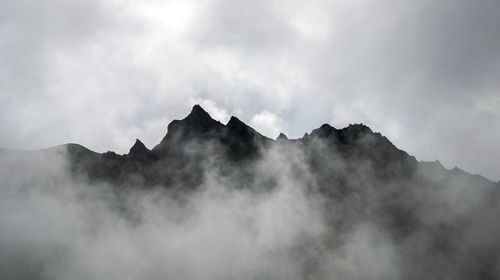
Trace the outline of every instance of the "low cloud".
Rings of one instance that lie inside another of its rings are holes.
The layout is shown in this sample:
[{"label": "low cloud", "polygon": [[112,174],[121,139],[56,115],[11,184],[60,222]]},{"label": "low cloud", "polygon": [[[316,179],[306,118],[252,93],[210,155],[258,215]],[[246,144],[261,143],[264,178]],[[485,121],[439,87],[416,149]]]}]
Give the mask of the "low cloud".
[{"label": "low cloud", "polygon": [[[0,274],[6,279],[85,279],[92,278],[121,279],[125,278],[158,279],[216,279],[227,278],[250,279],[360,279],[432,279],[439,276],[469,279],[485,272],[497,275],[496,267],[500,260],[496,253],[499,228],[494,221],[500,211],[494,196],[499,193],[486,186],[472,186],[462,176],[447,182],[439,168],[435,173],[426,171],[412,179],[383,183],[376,177],[371,165],[356,158],[346,161],[327,142],[312,138],[309,151],[299,144],[277,144],[266,150],[263,156],[240,170],[217,161],[219,151],[201,144],[199,153],[210,159],[203,164],[201,185],[195,190],[145,186],[134,180],[118,185],[88,181],[82,173],[76,177],[70,172],[64,148],[25,153],[2,151],[0,163]],[[251,172],[250,180],[238,172]],[[323,163],[314,167],[314,161]]]}]

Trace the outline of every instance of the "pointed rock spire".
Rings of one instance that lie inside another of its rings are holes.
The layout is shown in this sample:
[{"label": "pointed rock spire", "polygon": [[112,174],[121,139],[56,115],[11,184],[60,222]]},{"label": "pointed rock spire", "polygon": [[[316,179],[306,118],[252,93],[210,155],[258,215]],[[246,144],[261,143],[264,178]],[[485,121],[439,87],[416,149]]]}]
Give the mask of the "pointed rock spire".
[{"label": "pointed rock spire", "polygon": [[251,139],[247,137],[252,137],[258,133],[254,129],[247,125],[236,117],[232,116],[231,117],[229,121],[226,125],[226,126],[229,130],[230,135],[231,134],[237,134],[242,137]]},{"label": "pointed rock spire", "polygon": [[263,138],[268,139],[257,131],[253,128],[249,126],[239,119],[237,117],[231,116],[230,121],[226,124],[226,128],[228,128],[230,133],[234,134],[238,134],[242,137],[249,139],[253,137]]},{"label": "pointed rock spire", "polygon": [[150,159],[152,155],[150,150],[138,139],[137,138],[134,144],[131,148],[128,154],[129,159],[140,160],[145,160]]},{"label": "pointed rock spire", "polygon": [[232,115],[226,126],[230,128],[236,128],[240,127],[244,128],[249,127],[250,129],[250,127],[236,117]]},{"label": "pointed rock spire", "polygon": [[216,129],[223,127],[221,123],[213,119],[200,105],[196,104],[193,107],[189,115],[181,120],[175,120],[170,123],[168,127],[168,133],[176,133],[180,131],[197,133],[204,133]]},{"label": "pointed rock spire", "polygon": [[213,119],[208,112],[205,111],[200,105],[196,104],[193,107],[189,115],[181,120],[173,120],[168,126],[166,135],[158,145],[153,148],[153,153],[158,157],[160,157],[166,153],[169,146],[176,145],[174,144],[167,144],[172,141],[175,142],[204,135],[203,137],[219,133],[224,129],[224,125],[218,121]]},{"label": "pointed rock spire", "polygon": [[[217,127],[223,126],[221,123],[213,119],[208,112],[205,111],[200,105],[196,104],[193,107],[189,115],[181,121],[186,127],[188,129],[201,131],[202,132],[211,130]],[[173,123],[176,121],[172,122]]]},{"label": "pointed rock spire", "polygon": [[143,153],[145,151],[149,151],[145,145],[138,139],[137,138],[134,144],[131,148],[129,152],[129,154],[139,153]]},{"label": "pointed rock spire", "polygon": [[278,135],[277,140],[288,140],[288,138],[285,134],[280,132],[279,137]]},{"label": "pointed rock spire", "polygon": [[208,119],[212,120],[212,119],[209,113],[204,110],[199,104],[195,104],[197,105],[194,105],[190,113],[185,119],[186,120],[188,119],[193,120],[201,120]]}]

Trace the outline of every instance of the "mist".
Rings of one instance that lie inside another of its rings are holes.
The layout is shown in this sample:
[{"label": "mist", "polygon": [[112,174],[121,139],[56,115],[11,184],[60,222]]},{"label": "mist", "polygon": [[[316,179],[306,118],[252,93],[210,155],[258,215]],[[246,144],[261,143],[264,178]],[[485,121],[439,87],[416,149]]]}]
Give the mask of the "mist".
[{"label": "mist", "polygon": [[[470,180],[458,177],[450,181],[443,166],[419,167],[419,173],[408,179],[386,181],[379,179],[376,167],[359,157],[347,160],[324,139],[313,137],[308,147],[296,142],[277,141],[270,147],[261,147],[263,155],[239,168],[234,168],[221,156],[219,147],[196,144],[186,145],[190,153],[205,154],[202,164],[200,186],[186,191],[184,186],[170,187],[141,185],[137,178],[119,184],[95,181],[83,174],[73,174],[70,169],[69,157],[64,146],[36,152],[1,152],[0,163],[0,272],[2,279],[470,279],[497,279],[499,275],[498,239],[500,228],[495,222],[500,210],[497,202],[498,188],[468,185]],[[331,174],[349,181],[330,179]],[[311,156],[322,165],[316,165],[310,160]]]},{"label": "mist", "polygon": [[[93,185],[74,180],[68,173],[64,151],[59,151],[58,156],[41,154],[36,156],[39,162],[12,162],[12,158],[2,156],[0,231],[2,253],[0,259],[0,273],[3,279],[212,279],[230,278],[247,279],[265,278],[282,279],[299,278],[301,268],[296,266],[303,245],[320,237],[324,231],[321,214],[314,198],[310,197],[290,181],[282,180],[277,188],[264,194],[234,189],[235,182],[221,178],[206,169],[206,179],[201,189],[187,197],[180,198],[161,188],[144,190],[141,186],[134,186],[137,190],[120,190],[120,186],[101,184]],[[14,172],[22,164],[26,164],[23,168],[26,172]],[[280,175],[286,175],[286,171],[282,170]]]}]

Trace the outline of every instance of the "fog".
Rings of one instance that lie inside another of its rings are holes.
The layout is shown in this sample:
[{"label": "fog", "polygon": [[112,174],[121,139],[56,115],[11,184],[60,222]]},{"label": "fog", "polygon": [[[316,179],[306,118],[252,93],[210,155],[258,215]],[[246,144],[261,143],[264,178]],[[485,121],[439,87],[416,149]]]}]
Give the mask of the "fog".
[{"label": "fog", "polygon": [[[14,163],[7,155],[2,158],[0,229],[0,245],[2,252],[0,259],[2,279],[219,279],[224,278],[253,279],[260,278],[287,279],[300,278],[302,268],[298,265],[306,242],[311,242],[323,234],[324,227],[316,199],[311,198],[292,182],[283,180],[275,191],[258,194],[243,190],[233,190],[233,182],[224,181],[207,171],[206,181],[200,190],[183,199],[173,199],[167,191],[160,188],[146,191],[138,189],[118,191],[107,184],[91,185],[73,180],[68,174],[64,153],[60,150],[58,155],[42,154],[36,156],[39,162],[18,160]],[[18,167],[25,163],[22,173]],[[283,176],[287,170],[281,170]]]},{"label": "fog", "polygon": [[[2,279],[444,279],[496,278],[499,274],[498,238],[500,227],[494,222],[500,213],[497,201],[498,191],[487,187],[467,185],[468,180],[459,178],[442,185],[443,173],[436,167],[432,173],[422,169],[420,180],[397,181],[381,185],[369,164],[355,161],[358,167],[352,174],[347,167],[351,163],[343,160],[320,140],[314,140],[314,146],[328,163],[325,169],[350,175],[349,189],[340,195],[342,189],[334,180],[328,183],[318,178],[315,167],[308,163],[306,152],[300,145],[279,143],[268,148],[262,157],[247,166],[255,176],[249,181],[243,181],[238,174],[221,172],[222,168],[210,159],[204,164],[202,185],[195,190],[186,192],[160,186],[148,187],[137,185],[137,179],[122,186],[90,180],[83,175],[76,177],[68,171],[68,159],[64,146],[38,152],[3,152],[0,156],[0,272]],[[215,153],[213,149],[204,149],[203,153]],[[331,190],[332,195],[326,195],[324,189]],[[206,158],[218,158],[215,154]]]}]

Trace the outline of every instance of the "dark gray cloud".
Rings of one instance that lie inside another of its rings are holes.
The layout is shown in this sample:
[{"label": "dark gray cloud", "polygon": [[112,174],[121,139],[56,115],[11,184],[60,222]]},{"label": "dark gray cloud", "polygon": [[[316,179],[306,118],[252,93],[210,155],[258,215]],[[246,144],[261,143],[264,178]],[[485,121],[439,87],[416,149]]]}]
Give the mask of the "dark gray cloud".
[{"label": "dark gray cloud", "polygon": [[234,113],[269,135],[281,130],[296,137],[326,121],[340,127],[350,122],[363,122],[386,135],[397,145],[424,160],[440,159],[448,167],[457,166],[499,180],[500,102],[499,86],[500,60],[500,3],[494,0],[458,1],[316,1],[309,3],[302,1],[154,1],[51,1],[40,3],[25,1],[0,1],[0,100],[3,105],[0,115],[1,147],[38,148],[66,142],[79,142],[98,151],[111,150],[126,151],[135,138],[142,138],[150,148],[160,140],[169,121],[183,116],[194,102],[211,104],[211,112],[224,118]]}]

